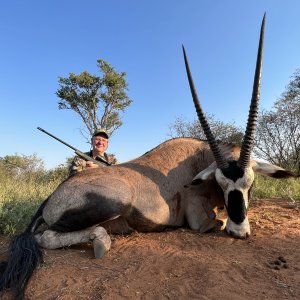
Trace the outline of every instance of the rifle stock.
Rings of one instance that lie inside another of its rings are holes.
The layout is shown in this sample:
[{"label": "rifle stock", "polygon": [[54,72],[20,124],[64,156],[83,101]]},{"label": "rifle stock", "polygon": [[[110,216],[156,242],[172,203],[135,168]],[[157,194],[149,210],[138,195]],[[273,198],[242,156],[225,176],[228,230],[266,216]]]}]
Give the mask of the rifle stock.
[{"label": "rifle stock", "polygon": [[[96,160],[82,152],[78,150],[75,150],[75,154],[79,156],[84,159],[84,160],[94,162],[92,163],[96,164],[100,166],[104,166],[102,165],[104,164]],[[105,163],[108,165],[108,164],[106,161]]]}]

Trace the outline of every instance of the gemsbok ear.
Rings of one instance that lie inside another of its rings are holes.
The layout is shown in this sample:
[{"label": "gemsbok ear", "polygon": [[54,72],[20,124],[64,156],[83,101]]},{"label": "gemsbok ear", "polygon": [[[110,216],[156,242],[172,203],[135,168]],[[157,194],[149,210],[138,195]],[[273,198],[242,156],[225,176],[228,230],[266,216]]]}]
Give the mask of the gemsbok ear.
[{"label": "gemsbok ear", "polygon": [[300,174],[298,174],[298,175],[290,171],[284,169],[275,165],[267,163],[255,161],[256,160],[252,160],[251,162],[251,166],[254,172],[267,176],[269,176],[275,178],[286,178],[293,177],[295,178],[300,177]]},{"label": "gemsbok ear", "polygon": [[213,177],[215,172],[217,168],[217,164],[218,163],[214,162],[212,164],[205,169],[203,170],[194,177],[191,183],[191,185],[196,185],[200,184],[204,181],[212,178]]}]

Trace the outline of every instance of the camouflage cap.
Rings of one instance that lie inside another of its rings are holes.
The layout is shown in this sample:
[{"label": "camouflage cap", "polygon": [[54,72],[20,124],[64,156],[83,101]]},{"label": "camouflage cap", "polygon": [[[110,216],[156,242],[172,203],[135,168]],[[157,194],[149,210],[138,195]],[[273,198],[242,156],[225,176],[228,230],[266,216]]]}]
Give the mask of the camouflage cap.
[{"label": "camouflage cap", "polygon": [[93,134],[92,137],[102,135],[106,137],[108,140],[109,136],[106,130],[104,129],[96,129]]}]

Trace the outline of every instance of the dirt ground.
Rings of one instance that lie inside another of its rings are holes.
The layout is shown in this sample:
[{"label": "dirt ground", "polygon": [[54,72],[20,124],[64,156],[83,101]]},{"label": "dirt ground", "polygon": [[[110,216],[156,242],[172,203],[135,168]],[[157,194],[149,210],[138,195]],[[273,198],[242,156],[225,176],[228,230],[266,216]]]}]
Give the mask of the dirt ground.
[{"label": "dirt ground", "polygon": [[[81,245],[64,249],[44,251],[44,264],[39,267],[31,279],[26,291],[26,299],[128,299],[266,299],[300,299],[300,207],[286,200],[252,200],[249,216],[252,232],[251,237],[245,240],[239,240],[229,237],[223,232],[200,234],[187,229],[181,229],[159,233],[135,233],[129,236],[113,236],[111,249],[102,260],[94,260],[92,245]],[[6,257],[7,239],[1,237],[0,242],[0,260]],[[8,291],[3,295],[3,299],[11,299]]]}]

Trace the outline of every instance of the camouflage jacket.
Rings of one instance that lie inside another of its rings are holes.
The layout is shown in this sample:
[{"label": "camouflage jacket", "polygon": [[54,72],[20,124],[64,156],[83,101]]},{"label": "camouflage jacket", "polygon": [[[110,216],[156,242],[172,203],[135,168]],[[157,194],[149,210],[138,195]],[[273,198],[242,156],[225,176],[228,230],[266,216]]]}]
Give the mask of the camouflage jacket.
[{"label": "camouflage jacket", "polygon": [[[75,156],[70,165],[68,175],[69,176],[73,175],[85,169],[86,167],[86,160],[78,156]],[[105,166],[109,166],[111,164],[108,156],[105,152],[103,156],[98,155],[95,159]],[[92,157],[92,151],[91,151],[83,153],[85,154],[91,157]]]}]

